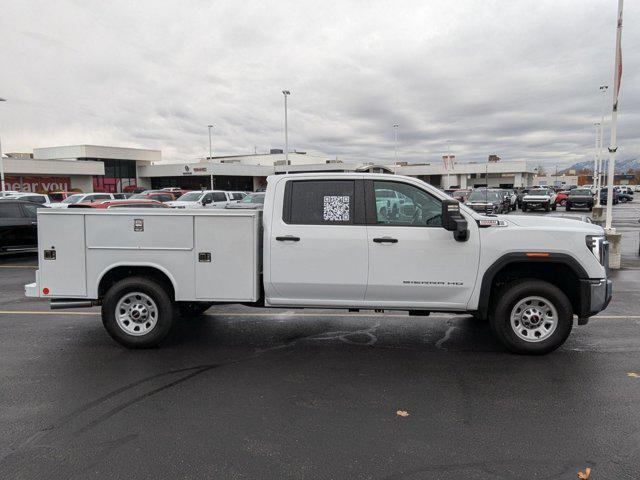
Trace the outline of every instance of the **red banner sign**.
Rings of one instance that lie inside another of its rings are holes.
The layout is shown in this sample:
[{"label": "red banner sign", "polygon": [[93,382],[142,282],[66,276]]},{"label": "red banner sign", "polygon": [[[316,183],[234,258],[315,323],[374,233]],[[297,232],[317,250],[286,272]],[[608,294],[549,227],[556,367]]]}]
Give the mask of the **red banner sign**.
[{"label": "red banner sign", "polygon": [[71,186],[70,177],[60,177],[50,176],[46,177],[38,176],[24,176],[20,177],[14,176],[5,176],[5,189],[9,190],[29,192],[42,192],[65,191],[70,190]]}]

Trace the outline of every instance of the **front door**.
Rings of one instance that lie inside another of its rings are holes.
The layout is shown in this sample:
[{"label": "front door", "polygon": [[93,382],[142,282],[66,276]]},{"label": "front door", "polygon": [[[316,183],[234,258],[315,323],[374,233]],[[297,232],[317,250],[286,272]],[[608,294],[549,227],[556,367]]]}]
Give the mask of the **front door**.
[{"label": "front door", "polygon": [[274,198],[278,199],[272,209],[271,225],[265,242],[269,242],[269,255],[265,257],[265,262],[271,262],[264,269],[270,273],[266,283],[268,302],[273,305],[348,306],[360,303],[364,300],[368,269],[368,251],[366,227],[364,223],[363,183],[361,179],[342,179],[302,180],[279,181]]},{"label": "front door", "polygon": [[367,222],[369,253],[369,271],[366,301],[372,305],[418,308],[433,308],[454,309],[465,308],[475,285],[479,259],[479,243],[477,226],[471,217],[467,216],[470,232],[469,240],[459,243],[453,238],[453,234],[442,227],[441,202],[437,197],[416,185],[399,181],[366,180],[365,184],[367,208]]}]

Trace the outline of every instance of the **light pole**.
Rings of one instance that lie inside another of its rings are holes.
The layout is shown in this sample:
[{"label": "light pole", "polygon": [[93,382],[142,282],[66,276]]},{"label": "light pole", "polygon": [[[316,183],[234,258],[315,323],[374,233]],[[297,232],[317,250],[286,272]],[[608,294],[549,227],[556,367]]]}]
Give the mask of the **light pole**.
[{"label": "light pole", "polygon": [[597,205],[600,206],[600,194],[602,179],[602,165],[604,160],[603,151],[603,135],[605,123],[605,118],[606,96],[608,85],[603,85],[599,87],[599,88],[602,93],[601,115],[600,130],[599,144],[598,157],[598,180],[596,193],[597,197]]},{"label": "light pole", "polygon": [[[447,146],[447,154],[448,158],[446,166],[447,176],[447,182],[446,189],[450,188],[450,177],[449,170],[452,165],[451,155],[450,150],[450,146],[451,140],[446,140]],[[487,180],[487,189],[488,187],[488,178]]]},{"label": "light pole", "polygon": [[[4,166],[2,154],[2,150],[1,141],[0,139],[0,180],[1,190],[4,197],[5,189],[5,183]],[[6,99],[2,98],[0,98],[0,102],[6,102]]]},{"label": "light pole", "polygon": [[594,163],[593,180],[593,186],[596,193],[595,206],[600,206],[599,197],[600,166],[600,146],[599,148],[600,128],[601,124],[597,122],[594,123],[595,131]]},{"label": "light pole", "polygon": [[[209,137],[209,162],[212,163],[212,130],[214,126],[215,125],[207,125],[208,129]],[[210,177],[210,187],[212,191],[214,188],[214,183],[213,172],[211,172]]]},{"label": "light pole", "polygon": [[397,165],[398,161],[398,132],[399,126],[398,122],[393,124],[394,132],[394,154],[395,162]]},{"label": "light pole", "polygon": [[291,94],[289,90],[283,90],[282,93],[284,97],[284,109],[285,131],[285,164],[289,166],[289,160],[288,155],[289,151],[288,140],[288,116],[287,97]]}]

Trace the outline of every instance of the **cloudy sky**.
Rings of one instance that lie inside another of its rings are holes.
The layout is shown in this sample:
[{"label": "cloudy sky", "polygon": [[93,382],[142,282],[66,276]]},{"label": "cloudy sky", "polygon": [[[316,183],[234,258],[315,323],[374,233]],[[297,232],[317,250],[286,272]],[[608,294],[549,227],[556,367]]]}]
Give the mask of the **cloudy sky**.
[{"label": "cloudy sky", "polygon": [[[537,163],[564,165],[592,157],[593,123],[600,118],[599,84],[612,84],[616,13],[616,0],[496,1],[483,0],[355,1],[300,0],[222,1],[61,1],[4,0],[0,20],[2,38],[0,95],[9,101],[0,105],[0,129],[4,151],[30,151],[35,147],[85,143],[162,149],[165,160],[184,161],[208,154],[207,124],[214,123],[214,154],[242,154],[284,147],[282,88],[292,90],[289,102],[290,147],[356,161],[393,162],[393,123],[399,123],[399,158],[411,162],[434,162],[447,148],[447,139],[460,161],[483,161],[493,152],[505,159],[527,159]],[[640,4],[627,1],[624,19],[623,46],[624,67],[619,116],[619,143],[622,159],[640,154],[640,74]]]}]

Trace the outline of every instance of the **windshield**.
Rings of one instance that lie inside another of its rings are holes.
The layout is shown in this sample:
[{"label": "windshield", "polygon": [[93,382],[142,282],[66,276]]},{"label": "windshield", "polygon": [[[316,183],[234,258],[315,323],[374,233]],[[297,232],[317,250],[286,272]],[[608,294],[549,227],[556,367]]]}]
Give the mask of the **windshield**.
[{"label": "windshield", "polygon": [[583,189],[577,190],[579,189],[574,189],[568,194],[571,196],[591,196],[591,191],[589,190]]},{"label": "windshield", "polygon": [[263,193],[257,193],[255,194],[251,194],[247,195],[244,199],[242,199],[240,203],[259,204],[263,204],[264,202],[265,194]]},{"label": "windshield", "polygon": [[60,203],[70,204],[74,204],[80,201],[84,196],[84,195],[79,194],[75,194],[68,197]]},{"label": "windshield", "polygon": [[194,202],[199,200],[203,193],[201,192],[189,192],[185,194],[178,198],[178,201],[183,201]]},{"label": "windshield", "polygon": [[146,194],[135,194],[128,198],[133,199],[145,199],[147,198]]},{"label": "windshield", "polygon": [[473,202],[497,202],[501,200],[497,192],[483,191],[474,191],[468,196],[468,201]]}]

